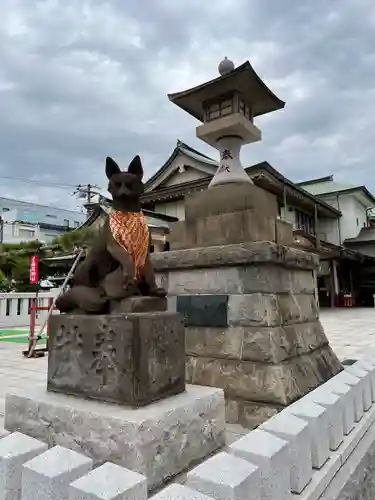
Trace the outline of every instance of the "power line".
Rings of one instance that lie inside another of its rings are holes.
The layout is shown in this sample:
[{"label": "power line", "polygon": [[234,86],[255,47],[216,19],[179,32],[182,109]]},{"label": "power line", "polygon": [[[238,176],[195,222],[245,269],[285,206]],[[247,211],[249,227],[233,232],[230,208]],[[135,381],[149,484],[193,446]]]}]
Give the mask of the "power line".
[{"label": "power line", "polygon": [[41,186],[52,187],[57,187],[67,189],[76,189],[76,185],[65,184],[39,181],[31,179],[27,179],[9,176],[4,176],[0,175],[0,179],[6,179],[21,182],[28,183],[37,184]]}]

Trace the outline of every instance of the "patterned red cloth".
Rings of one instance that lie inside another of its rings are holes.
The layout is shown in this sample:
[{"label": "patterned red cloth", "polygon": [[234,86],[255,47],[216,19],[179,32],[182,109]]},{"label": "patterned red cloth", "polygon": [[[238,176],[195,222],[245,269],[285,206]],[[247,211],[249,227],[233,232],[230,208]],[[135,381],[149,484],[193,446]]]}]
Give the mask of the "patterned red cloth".
[{"label": "patterned red cloth", "polygon": [[149,248],[149,230],[144,216],[142,212],[124,212],[113,210],[110,214],[109,222],[112,235],[114,239],[131,257],[134,264],[135,272],[135,279],[139,280],[141,275],[141,271],[145,264]]}]

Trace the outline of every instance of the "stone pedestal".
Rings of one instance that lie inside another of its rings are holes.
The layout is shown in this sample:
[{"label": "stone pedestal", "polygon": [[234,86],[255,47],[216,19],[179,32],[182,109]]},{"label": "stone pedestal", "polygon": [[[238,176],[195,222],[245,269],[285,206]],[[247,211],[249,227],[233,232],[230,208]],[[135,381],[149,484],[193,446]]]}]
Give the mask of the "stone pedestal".
[{"label": "stone pedestal", "polygon": [[156,400],[185,391],[185,329],[180,314],[165,312],[140,313],[97,315],[64,314],[52,316],[50,329],[48,371],[48,390],[58,392],[134,406],[144,405]]},{"label": "stone pedestal", "polygon": [[[204,458],[225,444],[225,408],[224,395],[221,389],[185,385],[185,330],[181,314],[160,311],[156,312],[138,312],[98,315],[61,314],[52,316],[49,343],[48,376],[48,390],[39,386],[6,395],[5,428],[10,431],[18,431],[52,445],[59,445],[91,457],[96,465],[112,462],[147,477],[148,487],[152,489],[160,485],[167,479],[182,472],[194,463]],[[146,303],[160,309],[166,308],[165,299],[131,298],[115,305],[120,310],[142,310]]]},{"label": "stone pedestal", "polygon": [[225,419],[223,390],[207,387],[187,386],[185,392],[162,400],[144,407],[135,409],[114,404],[87,400],[67,395],[48,392],[42,387],[36,387],[6,395],[5,418],[5,428],[12,432],[16,430],[47,443],[50,446],[59,445],[92,458],[96,467],[106,462],[111,462],[146,476],[149,489],[153,489],[169,478],[178,474],[221,447],[225,445]]},{"label": "stone pedestal", "polygon": [[153,255],[153,263],[158,279],[168,291],[169,308],[184,315],[186,328],[187,382],[224,388],[226,397],[227,421],[253,428],[330,378],[342,369],[340,362],[329,346],[320,321],[315,294],[315,272],[318,267],[318,259],[316,255],[291,248],[292,232],[291,226],[276,219],[276,201],[273,196],[253,185],[222,185],[196,194],[186,201],[186,221],[178,223],[172,231],[172,251]]}]

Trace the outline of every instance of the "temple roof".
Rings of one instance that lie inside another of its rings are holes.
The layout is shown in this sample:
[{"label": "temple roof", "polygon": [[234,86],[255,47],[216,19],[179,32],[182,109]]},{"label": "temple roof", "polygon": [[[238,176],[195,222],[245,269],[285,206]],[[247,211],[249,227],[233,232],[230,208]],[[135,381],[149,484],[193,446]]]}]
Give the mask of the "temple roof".
[{"label": "temple roof", "polygon": [[[217,161],[202,153],[183,142],[179,140],[177,140],[176,146],[171,154],[160,169],[152,176],[145,182],[145,193],[155,188],[159,181],[164,175],[172,164],[175,159],[181,154],[191,158],[203,164],[214,174],[218,165]],[[210,174],[207,171],[206,174]]]},{"label": "temple roof", "polygon": [[301,182],[296,184],[315,196],[328,196],[334,194],[344,194],[355,193],[360,194],[366,198],[370,202],[369,206],[375,206],[375,197],[365,186],[342,183],[334,180],[334,175],[324,177]]},{"label": "temple roof", "polygon": [[374,227],[368,226],[370,227],[362,227],[359,233],[356,237],[352,238],[349,238],[344,241],[344,244],[349,246],[353,245],[372,244],[375,242],[375,227]]},{"label": "temple roof", "polygon": [[175,93],[168,94],[169,100],[187,112],[198,120],[203,121],[203,103],[213,98],[236,90],[239,91],[252,107],[253,115],[258,116],[284,108],[285,102],[279,99],[266,85],[253,69],[249,61],[247,61],[232,71],[202,84],[187,90]]},{"label": "temple roof", "polygon": [[[375,258],[360,251],[358,251],[348,248],[336,245],[323,240],[320,240],[319,248],[316,247],[316,236],[309,234],[302,230],[293,231],[294,240],[292,246],[307,251],[319,254],[319,255],[322,260],[335,258],[339,258],[347,260],[352,260],[362,262],[371,262],[375,263]],[[348,240],[344,242],[346,244]]]},{"label": "temple roof", "polygon": [[[169,229],[169,223],[178,221],[178,218],[164,214],[159,213],[151,211],[146,209],[142,209],[143,214],[145,215],[148,227],[151,228]],[[100,198],[100,202],[91,205],[95,205],[90,216],[88,218],[82,225],[73,230],[76,231],[84,227],[89,227],[97,221],[99,217],[108,215],[111,211],[111,200],[102,196]]]},{"label": "temple roof", "polygon": [[[283,196],[283,191],[285,188],[288,200],[293,201],[298,206],[312,207],[316,204],[319,216],[334,218],[340,217],[341,212],[329,204],[301,188],[285,177],[271,166],[268,162],[262,162],[244,169],[256,185],[278,196]],[[175,199],[181,199],[188,194],[206,189],[211,181],[214,172],[203,178],[175,184],[170,186],[159,185],[156,189],[150,189],[142,195],[141,200],[143,204],[147,204],[164,201],[169,201]]]}]

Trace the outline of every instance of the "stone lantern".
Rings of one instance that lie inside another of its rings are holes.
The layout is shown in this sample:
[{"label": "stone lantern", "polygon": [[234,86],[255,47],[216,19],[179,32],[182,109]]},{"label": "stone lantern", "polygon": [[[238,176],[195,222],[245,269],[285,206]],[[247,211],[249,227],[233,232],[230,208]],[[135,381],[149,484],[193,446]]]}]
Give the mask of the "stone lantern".
[{"label": "stone lantern", "polygon": [[256,73],[248,61],[236,68],[233,62],[225,58],[219,65],[219,77],[188,90],[168,95],[169,99],[175,104],[203,123],[196,128],[196,136],[220,151],[220,164],[216,173],[211,182],[210,187],[221,184],[232,183],[253,183],[242,167],[239,155],[242,145],[247,144],[261,140],[261,131],[254,123],[255,117],[283,108],[285,104],[267,87]]},{"label": "stone lantern", "polygon": [[320,321],[316,291],[316,277],[319,261],[316,255],[293,248],[293,229],[291,224],[278,218],[278,201],[275,195],[254,184],[241,166],[239,155],[241,145],[261,140],[261,133],[254,123],[255,117],[283,108],[285,104],[270,91],[247,62],[235,69],[231,61],[225,58],[219,66],[220,77],[192,89],[168,96],[170,100],[202,122],[197,128],[197,136],[220,151],[220,165],[208,189],[185,196],[185,219],[172,224],[169,237],[172,251],[152,255],[157,279],[167,287],[170,307],[184,316],[186,337],[186,379],[191,384],[224,388],[227,421],[253,429],[342,370],[341,363],[329,345]]}]

